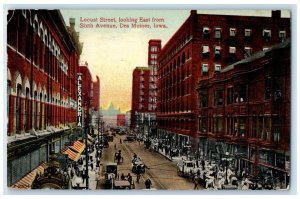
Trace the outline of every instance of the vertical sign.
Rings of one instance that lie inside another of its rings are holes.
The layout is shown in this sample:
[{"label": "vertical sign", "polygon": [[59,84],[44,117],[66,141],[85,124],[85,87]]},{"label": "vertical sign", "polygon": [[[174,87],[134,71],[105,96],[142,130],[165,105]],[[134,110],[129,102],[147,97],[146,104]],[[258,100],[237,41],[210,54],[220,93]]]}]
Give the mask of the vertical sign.
[{"label": "vertical sign", "polygon": [[77,80],[77,125],[78,127],[82,127],[83,118],[82,117],[82,73],[78,73],[77,76],[78,77]]}]

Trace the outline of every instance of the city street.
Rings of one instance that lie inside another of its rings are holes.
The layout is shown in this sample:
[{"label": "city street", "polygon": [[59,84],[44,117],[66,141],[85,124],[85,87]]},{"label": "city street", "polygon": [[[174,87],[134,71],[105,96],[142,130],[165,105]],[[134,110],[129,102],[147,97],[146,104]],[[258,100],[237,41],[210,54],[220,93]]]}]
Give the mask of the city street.
[{"label": "city street", "polygon": [[[114,162],[114,155],[116,151],[121,150],[123,158],[123,162],[118,165],[118,174],[121,175],[122,173],[126,176],[129,172],[133,176],[133,180],[135,185],[135,189],[140,190],[145,188],[145,181],[148,177],[152,182],[151,189],[164,190],[192,190],[194,187],[194,183],[190,182],[186,179],[178,176],[177,171],[176,163],[172,162],[168,159],[162,155],[156,152],[145,149],[145,145],[141,142],[135,141],[129,142],[123,140],[127,137],[124,135],[116,135],[113,142],[109,142],[110,145],[109,148],[104,148],[103,152],[101,168],[100,181],[98,188],[101,189],[103,188],[105,177],[104,169],[105,165],[109,162]],[[136,182],[136,175],[131,171],[132,167],[131,161],[133,158],[135,152],[139,158],[140,157],[146,166],[146,170],[144,174],[141,175],[141,178],[139,183]],[[122,139],[122,144],[120,144],[120,139]]]}]

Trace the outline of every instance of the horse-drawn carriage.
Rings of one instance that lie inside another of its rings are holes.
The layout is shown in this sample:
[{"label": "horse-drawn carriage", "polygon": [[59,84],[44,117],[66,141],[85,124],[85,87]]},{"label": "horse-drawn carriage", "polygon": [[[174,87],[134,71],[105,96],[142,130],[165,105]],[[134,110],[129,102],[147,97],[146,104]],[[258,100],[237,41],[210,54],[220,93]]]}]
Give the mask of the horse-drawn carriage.
[{"label": "horse-drawn carriage", "polygon": [[117,163],[107,163],[105,173],[105,180],[104,184],[105,188],[107,188],[108,189],[113,188],[114,182],[116,178],[117,174]]},{"label": "horse-drawn carriage", "polygon": [[141,159],[139,158],[134,158],[132,161],[132,172],[136,173],[137,174],[145,173],[145,166]]},{"label": "horse-drawn carriage", "polygon": [[114,160],[115,163],[116,161],[119,165],[119,163],[123,162],[123,156],[121,154],[121,150],[119,150],[119,151],[115,153]]}]

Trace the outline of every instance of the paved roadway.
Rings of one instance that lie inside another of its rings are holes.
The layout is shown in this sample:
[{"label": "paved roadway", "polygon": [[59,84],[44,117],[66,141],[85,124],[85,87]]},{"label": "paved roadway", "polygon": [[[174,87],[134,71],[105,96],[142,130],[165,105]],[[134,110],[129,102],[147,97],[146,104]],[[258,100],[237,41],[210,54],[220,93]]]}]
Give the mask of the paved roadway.
[{"label": "paved roadway", "polygon": [[[109,148],[104,148],[102,158],[102,163],[100,169],[100,180],[98,184],[98,189],[103,189],[104,179],[104,170],[106,163],[110,162],[114,162],[114,155],[116,151],[121,150],[123,157],[123,162],[118,165],[118,173],[120,176],[123,172],[125,176],[130,173],[133,178],[135,185],[135,189],[138,190],[145,189],[144,181],[148,178],[150,178],[152,182],[152,188],[159,190],[193,190],[194,186],[194,183],[189,181],[188,180],[177,175],[177,169],[176,164],[168,159],[162,155],[154,151],[150,152],[149,149],[145,149],[145,145],[141,142],[136,141],[134,142],[130,142],[124,141],[127,135],[116,135],[113,142],[109,142]],[[136,176],[131,170],[132,166],[131,162],[134,152],[142,159],[147,168],[145,173],[141,175],[141,178],[139,183],[136,182]],[[120,144],[120,139],[122,139],[122,144]]]}]

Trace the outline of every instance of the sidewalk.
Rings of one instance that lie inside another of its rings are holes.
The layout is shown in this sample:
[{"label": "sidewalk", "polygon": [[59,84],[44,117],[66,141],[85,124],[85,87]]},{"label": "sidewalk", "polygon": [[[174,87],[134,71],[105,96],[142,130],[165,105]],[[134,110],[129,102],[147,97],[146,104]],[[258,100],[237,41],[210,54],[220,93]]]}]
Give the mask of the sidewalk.
[{"label": "sidewalk", "polygon": [[[96,167],[96,150],[93,151],[93,152],[88,155],[91,156],[92,156],[94,161],[93,162],[93,170],[91,170],[91,166],[88,167],[89,185],[89,190],[96,190],[97,186],[97,182],[99,177],[99,171],[100,167]],[[86,182],[84,179],[84,183],[82,177],[78,176],[75,173],[74,176],[71,180],[72,186],[73,187],[74,187],[78,186],[78,182],[79,184],[79,189],[85,189],[86,187]],[[83,166],[85,169],[85,162],[84,160]],[[81,155],[81,157],[85,158],[85,155]]]}]

